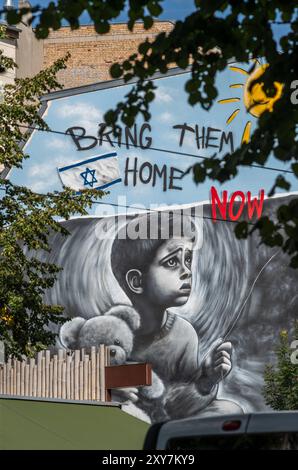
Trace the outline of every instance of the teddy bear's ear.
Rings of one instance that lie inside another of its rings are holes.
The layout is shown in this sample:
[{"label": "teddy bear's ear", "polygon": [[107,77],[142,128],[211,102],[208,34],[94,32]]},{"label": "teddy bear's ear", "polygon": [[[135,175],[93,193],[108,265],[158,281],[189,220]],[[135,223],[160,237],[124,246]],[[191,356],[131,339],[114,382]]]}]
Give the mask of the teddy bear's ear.
[{"label": "teddy bear's ear", "polygon": [[117,317],[121,319],[126,322],[131,329],[133,331],[137,330],[140,326],[140,317],[136,310],[132,307],[124,304],[125,305],[116,305],[109,309],[105,314],[106,315],[112,315]]},{"label": "teddy bear's ear", "polygon": [[61,327],[59,333],[59,338],[61,343],[65,348],[74,350],[77,346],[79,334],[82,327],[86,321],[83,317],[76,317],[71,320],[64,323]]}]

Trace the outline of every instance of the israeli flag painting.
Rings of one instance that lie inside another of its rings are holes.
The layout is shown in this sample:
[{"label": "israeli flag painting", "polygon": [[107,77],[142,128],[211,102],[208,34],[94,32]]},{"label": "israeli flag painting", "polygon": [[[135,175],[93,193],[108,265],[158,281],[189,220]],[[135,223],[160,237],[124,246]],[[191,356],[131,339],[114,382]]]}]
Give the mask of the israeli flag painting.
[{"label": "israeli flag painting", "polygon": [[77,191],[81,191],[85,189],[100,189],[102,190],[121,181],[120,173],[118,163],[117,152],[115,152],[105,154],[88,158],[88,159],[71,163],[63,167],[57,168],[59,175],[63,185]]}]

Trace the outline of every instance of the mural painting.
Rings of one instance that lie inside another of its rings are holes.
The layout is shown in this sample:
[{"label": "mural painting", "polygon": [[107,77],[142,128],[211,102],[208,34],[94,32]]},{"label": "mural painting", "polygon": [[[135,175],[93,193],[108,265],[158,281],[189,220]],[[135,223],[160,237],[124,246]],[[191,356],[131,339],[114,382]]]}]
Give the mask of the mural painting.
[{"label": "mural painting", "polygon": [[[57,344],[71,350],[105,344],[109,345],[112,365],[130,362],[151,362],[154,374],[152,387],[144,387],[138,390],[125,389],[114,392],[113,399],[128,403],[134,413],[153,422],[168,418],[180,418],[193,415],[208,416],[219,413],[247,412],[265,409],[262,393],[264,364],[274,360],[274,348],[281,328],[290,328],[297,311],[298,299],[294,293],[298,274],[288,267],[288,259],[280,250],[258,245],[257,234],[244,241],[235,239],[232,224],[211,220],[211,205],[176,210],[171,212],[159,211],[122,217],[90,217],[74,219],[62,224],[72,233],[66,238],[56,234],[52,241],[53,250],[47,259],[64,267],[54,288],[46,295],[49,303],[61,303],[72,318],[61,327]],[[271,213],[280,202],[280,198],[265,200],[265,213]]]},{"label": "mural painting", "polygon": [[[54,287],[46,293],[45,302],[63,305],[68,320],[57,331],[57,343],[53,348],[77,349],[106,344],[110,348],[111,364],[146,362],[152,364],[153,378],[152,387],[113,390],[112,399],[126,404],[126,410],[149,422],[193,416],[210,416],[222,413],[241,413],[266,409],[262,393],[264,365],[274,361],[274,352],[280,329],[291,329],[297,315],[298,299],[296,292],[298,273],[289,267],[289,260],[280,249],[261,245],[257,233],[244,240],[238,240],[234,235],[235,222],[239,220],[255,221],[262,215],[273,217],[277,206],[295,197],[295,193],[281,193],[272,199],[264,197],[271,187],[272,175],[261,167],[247,168],[223,188],[214,187],[208,182],[196,188],[189,168],[195,163],[194,158],[204,158],[214,152],[223,156],[248,139],[258,112],[234,121],[242,111],[238,108],[229,115],[222,105],[241,101],[234,97],[218,100],[216,111],[192,110],[186,105],[184,96],[175,95],[175,88],[182,90],[188,74],[179,74],[158,80],[157,99],[151,124],[138,122],[133,129],[123,129],[117,141],[101,122],[102,113],[117,99],[116,94],[124,94],[127,86],[99,88],[83,95],[49,99],[46,121],[61,133],[50,137],[44,148],[46,157],[42,167],[39,149],[44,136],[34,133],[27,150],[31,155],[30,162],[26,161],[23,169],[12,172],[12,179],[40,191],[59,190],[62,184],[72,186],[77,192],[86,187],[110,189],[100,204],[94,204],[88,216],[60,222],[71,233],[67,238],[57,234],[51,236],[52,253],[38,253],[38,257],[63,268]],[[223,93],[227,86],[237,89],[233,75],[239,67],[233,66],[221,76]],[[85,108],[86,115],[82,123],[82,112]]]}]

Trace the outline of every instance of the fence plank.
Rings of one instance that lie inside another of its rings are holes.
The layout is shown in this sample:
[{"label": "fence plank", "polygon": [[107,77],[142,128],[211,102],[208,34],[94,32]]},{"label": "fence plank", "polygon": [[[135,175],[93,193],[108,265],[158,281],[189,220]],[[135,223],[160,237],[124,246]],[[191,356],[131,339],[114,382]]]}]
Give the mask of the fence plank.
[{"label": "fence plank", "polygon": [[71,384],[70,376],[70,372],[71,356],[67,355],[66,360],[66,398],[69,399],[71,398],[70,388]]},{"label": "fence plank", "polygon": [[29,364],[25,363],[24,376],[24,395],[26,396],[30,396],[29,388],[30,372],[30,368]]},{"label": "fence plank", "polygon": [[54,355],[53,362],[53,398],[58,398],[58,389],[57,385],[58,377],[58,359],[57,355]]},{"label": "fence plank", "polygon": [[13,395],[14,395],[14,388],[13,384],[14,380],[13,380],[14,378],[13,376],[14,372],[13,364],[10,369],[10,375],[9,379],[10,385],[10,391],[11,389],[10,394]]},{"label": "fence plank", "polygon": [[67,398],[66,389],[66,382],[67,378],[66,376],[67,374],[66,369],[66,365],[65,360],[62,364],[61,373],[61,397],[62,399],[66,399]]},{"label": "fence plank", "polygon": [[12,394],[11,385],[11,379],[10,381],[11,373],[11,360],[9,357],[7,364],[7,368],[6,372],[7,376],[7,392],[8,394]]},{"label": "fence plank", "polygon": [[70,368],[70,399],[74,400],[74,359],[73,355],[71,355]]},{"label": "fence plank", "polygon": [[5,363],[3,367],[3,393],[5,394],[9,393],[7,391],[7,364]]},{"label": "fence plank", "polygon": [[100,355],[99,348],[96,353],[96,400],[99,401],[100,401]]},{"label": "fence plank", "polygon": [[37,397],[42,397],[42,360],[43,354],[41,350],[37,355],[37,392]]},{"label": "fence plank", "polygon": [[30,374],[29,381],[29,396],[33,396],[33,374],[35,363],[35,359],[31,357],[29,367],[30,367],[29,374]]},{"label": "fence plank", "polygon": [[1,363],[0,366],[0,394],[3,394],[3,367]]},{"label": "fence plank", "polygon": [[20,392],[21,396],[25,396],[25,382],[26,378],[25,377],[25,373],[26,361],[24,360],[22,360],[21,365],[20,389]]},{"label": "fence plank", "polygon": [[72,397],[76,400],[80,399],[79,394],[79,373],[80,355],[80,351],[78,350],[76,350],[74,354],[74,397]]},{"label": "fence plank", "polygon": [[15,394],[19,396],[20,394],[21,382],[20,378],[21,379],[20,375],[21,373],[21,364],[19,360],[17,360],[16,362],[15,360],[16,374],[15,372],[16,378],[16,383]]},{"label": "fence plank", "polygon": [[50,362],[50,352],[51,351],[47,350],[45,352],[45,382],[44,397],[48,398],[49,396],[49,387],[50,389],[49,382]]},{"label": "fence plank", "polygon": [[88,369],[88,400],[92,400],[91,387],[91,354],[89,358]]},{"label": "fence plank", "polygon": [[104,345],[100,345],[100,399],[101,401],[105,401],[105,349]]},{"label": "fence plank", "polygon": [[79,399],[82,400],[84,399],[84,365],[83,361],[80,361],[79,364]]},{"label": "fence plank", "polygon": [[33,368],[33,391],[32,396],[35,397],[37,396],[37,365],[35,364]]},{"label": "fence plank", "polygon": [[88,400],[88,374],[89,356],[87,355],[85,355],[84,360],[84,396],[83,400]]},{"label": "fence plank", "polygon": [[91,395],[91,400],[95,400],[96,398],[96,349],[97,348],[93,347],[91,349],[91,391],[90,389]]},{"label": "fence plank", "polygon": [[49,367],[49,393],[48,397],[51,398],[53,398],[53,360],[50,360]]},{"label": "fence plank", "polygon": [[62,367],[64,356],[63,358],[64,354],[63,350],[59,349],[58,352],[58,376],[57,393],[57,397],[60,398],[62,397]]}]

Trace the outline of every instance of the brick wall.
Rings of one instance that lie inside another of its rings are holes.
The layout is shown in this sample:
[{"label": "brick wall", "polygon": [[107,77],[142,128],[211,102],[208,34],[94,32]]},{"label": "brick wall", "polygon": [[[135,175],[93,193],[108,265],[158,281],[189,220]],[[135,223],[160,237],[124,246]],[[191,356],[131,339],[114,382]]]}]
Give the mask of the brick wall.
[{"label": "brick wall", "polygon": [[116,24],[112,25],[109,33],[104,35],[98,35],[95,31],[93,26],[81,26],[80,29],[72,31],[69,27],[64,27],[57,31],[51,32],[49,36],[44,42],[43,46],[44,62],[44,67],[53,63],[55,59],[64,55],[69,51],[72,54],[69,60],[67,69],[60,72],[58,76],[60,82],[66,88],[74,87],[111,79],[109,73],[109,69],[112,63],[116,61],[122,61],[137,50],[138,45],[147,38],[152,39],[161,31],[170,31],[174,24],[170,22],[156,22],[150,30],[146,31],[141,24],[136,24],[133,33],[128,30],[126,24]]}]

